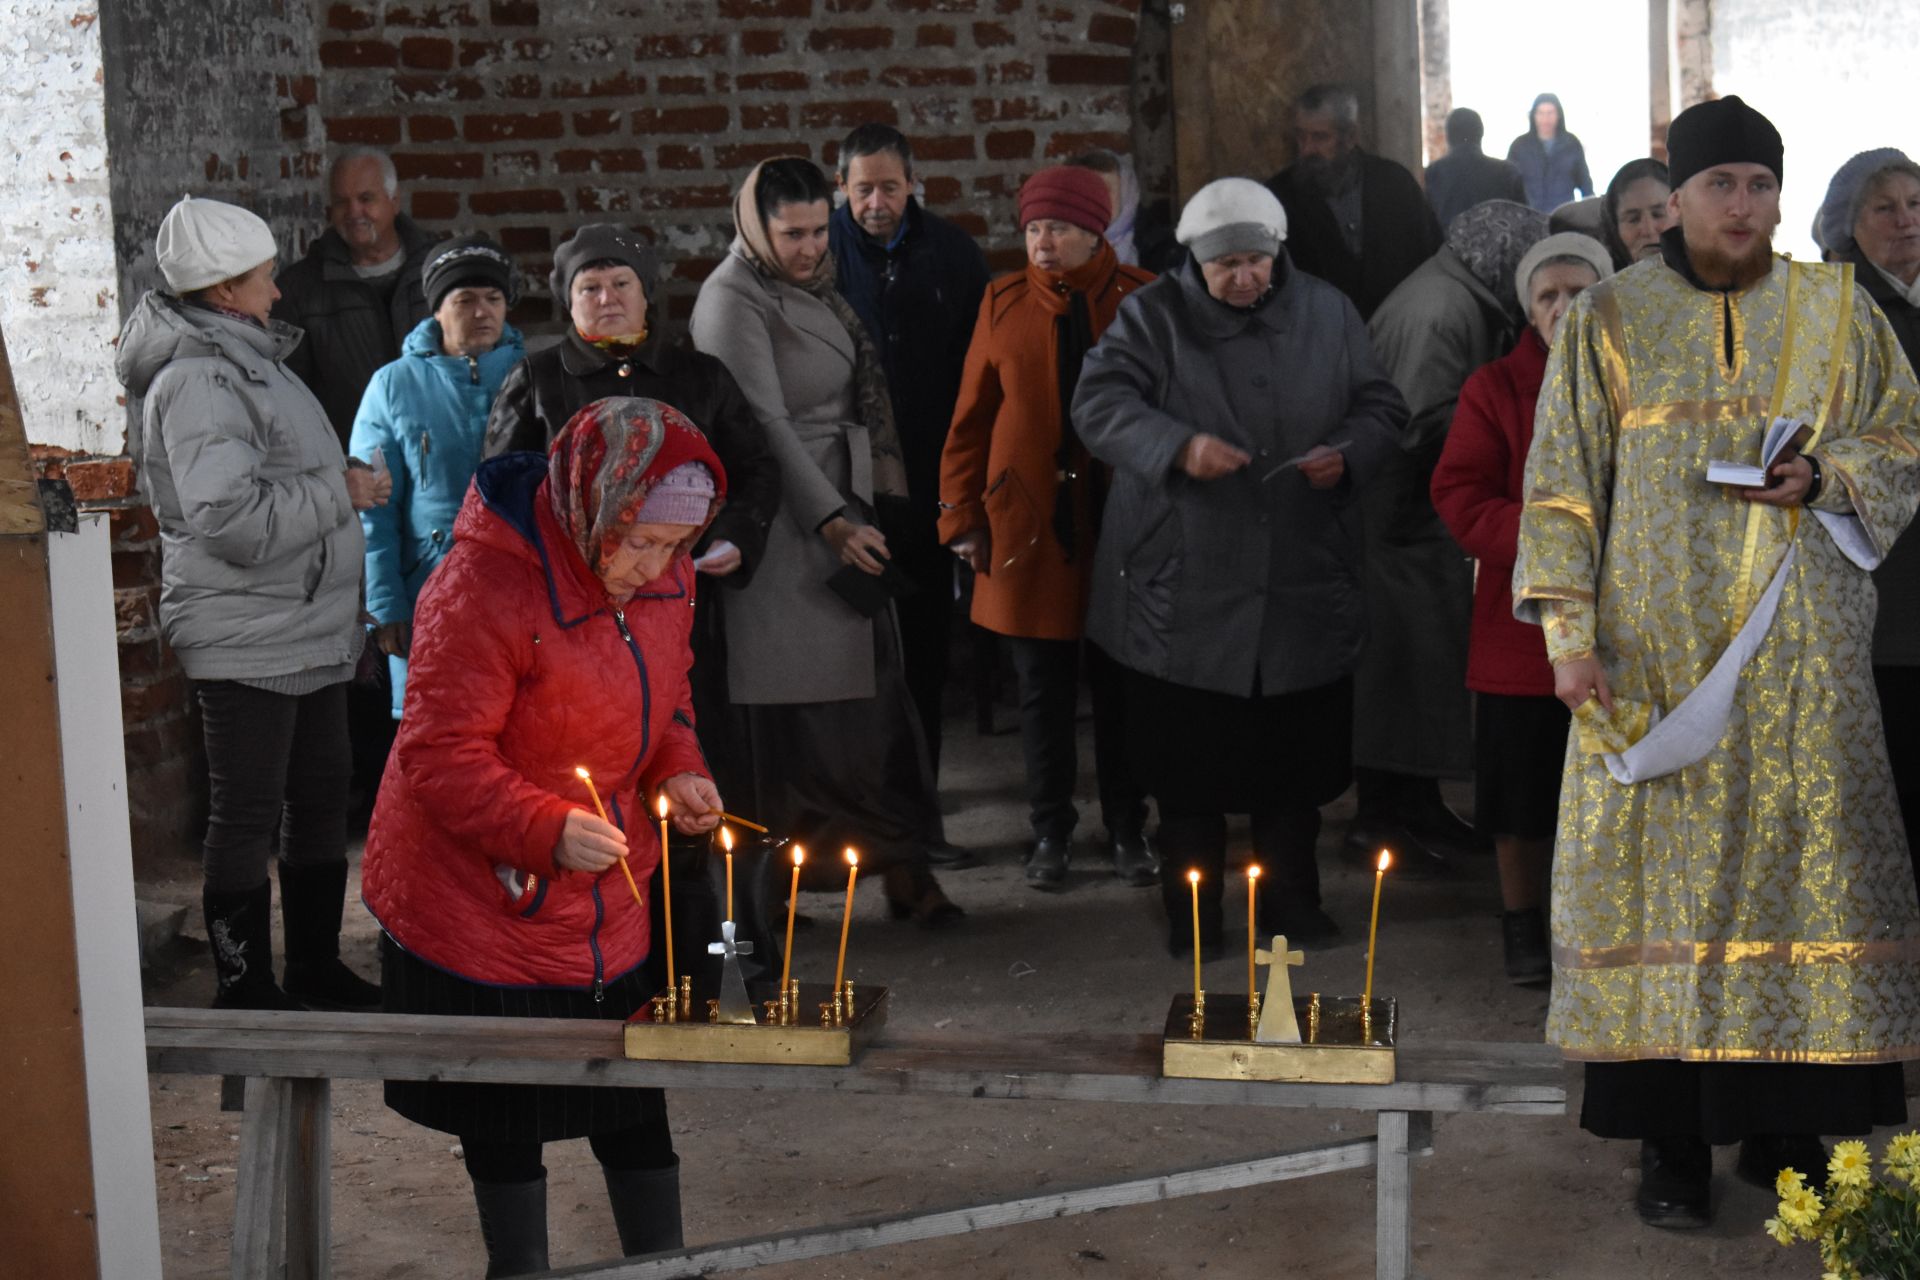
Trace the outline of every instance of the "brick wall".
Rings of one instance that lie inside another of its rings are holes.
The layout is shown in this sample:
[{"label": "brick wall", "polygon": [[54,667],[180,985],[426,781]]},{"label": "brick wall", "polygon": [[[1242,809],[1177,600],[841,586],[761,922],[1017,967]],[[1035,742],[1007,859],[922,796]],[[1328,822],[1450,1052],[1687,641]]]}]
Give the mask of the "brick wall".
[{"label": "brick wall", "polygon": [[[533,286],[543,285],[553,247],[577,224],[601,219],[630,223],[652,236],[673,268],[674,315],[683,319],[696,284],[726,251],[732,191],[754,162],[796,152],[831,166],[845,131],[869,119],[894,124],[913,138],[928,205],[983,239],[997,268],[1021,262],[1012,194],[1035,168],[1093,146],[1132,150],[1132,83],[1138,0],[1069,5],[1015,0],[672,0],[644,5],[598,0],[495,0],[403,5],[351,0],[318,5],[321,115],[328,145],[367,144],[392,149],[412,215],[433,227],[486,229],[518,256]],[[537,297],[517,318],[537,326],[553,315]]]}]

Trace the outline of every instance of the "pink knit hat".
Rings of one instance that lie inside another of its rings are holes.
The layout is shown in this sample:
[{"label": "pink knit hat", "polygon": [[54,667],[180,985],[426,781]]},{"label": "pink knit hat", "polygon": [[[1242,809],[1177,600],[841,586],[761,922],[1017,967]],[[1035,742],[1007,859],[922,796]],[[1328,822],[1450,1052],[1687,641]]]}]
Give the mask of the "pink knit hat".
[{"label": "pink knit hat", "polygon": [[699,461],[688,461],[668,472],[649,493],[635,518],[635,523],[701,525],[706,523],[717,491],[711,471]]},{"label": "pink knit hat", "polygon": [[1019,192],[1019,219],[1022,227],[1038,220],[1061,220],[1085,229],[1097,235],[1103,235],[1112,218],[1110,195],[1104,178],[1093,170],[1072,166],[1055,166],[1039,171],[1026,181]]}]

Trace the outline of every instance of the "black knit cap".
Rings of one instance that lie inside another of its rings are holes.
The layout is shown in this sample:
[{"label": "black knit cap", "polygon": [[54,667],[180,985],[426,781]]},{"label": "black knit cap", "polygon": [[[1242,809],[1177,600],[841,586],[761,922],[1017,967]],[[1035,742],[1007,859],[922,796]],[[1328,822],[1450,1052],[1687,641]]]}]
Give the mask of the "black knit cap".
[{"label": "black knit cap", "polygon": [[556,305],[564,315],[569,303],[571,282],[574,276],[590,263],[611,260],[627,265],[634,271],[649,302],[655,302],[660,267],[657,255],[637,234],[616,224],[600,223],[582,226],[556,250],[549,285]]},{"label": "black knit cap", "polygon": [[1748,162],[1769,167],[1778,181],[1783,178],[1783,142],[1775,126],[1736,95],[1700,103],[1684,111],[1670,123],[1667,140],[1671,188],[1677,190],[1692,176],[1719,165]]},{"label": "black knit cap", "polygon": [[515,275],[511,259],[499,246],[484,235],[475,234],[447,239],[434,247],[423,266],[423,283],[430,310],[435,311],[447,295],[459,288],[473,286],[497,288],[504,294],[510,304],[518,299],[514,285]]}]

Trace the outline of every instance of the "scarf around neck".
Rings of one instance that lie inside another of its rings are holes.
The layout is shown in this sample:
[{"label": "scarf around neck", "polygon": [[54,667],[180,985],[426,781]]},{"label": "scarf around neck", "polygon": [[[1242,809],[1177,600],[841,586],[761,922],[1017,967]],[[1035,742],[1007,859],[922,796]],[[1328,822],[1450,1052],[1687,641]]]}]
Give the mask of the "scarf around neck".
[{"label": "scarf around neck", "polygon": [[1030,263],[1027,269],[1028,281],[1050,311],[1054,310],[1056,373],[1059,403],[1060,439],[1056,454],[1056,473],[1058,477],[1051,529],[1070,562],[1078,554],[1074,491],[1092,469],[1072,421],[1071,407],[1084,361],[1095,341],[1089,295],[1104,290],[1120,264],[1113,246],[1104,239],[1090,261],[1067,273],[1045,272]]}]

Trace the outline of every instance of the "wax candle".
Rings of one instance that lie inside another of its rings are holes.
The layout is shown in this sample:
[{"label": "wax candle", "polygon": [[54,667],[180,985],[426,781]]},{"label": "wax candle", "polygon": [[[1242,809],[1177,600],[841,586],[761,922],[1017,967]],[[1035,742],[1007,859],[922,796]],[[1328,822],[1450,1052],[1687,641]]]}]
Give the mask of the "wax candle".
[{"label": "wax candle", "polygon": [[1192,900],[1193,960],[1193,979],[1195,1007],[1199,1007],[1202,1000],[1202,971],[1199,898],[1198,893],[1200,874],[1196,868],[1187,873]]},{"label": "wax candle", "polygon": [[669,993],[678,993],[675,978],[673,940],[673,916],[670,862],[668,841],[669,829],[668,825],[670,804],[667,796],[663,790],[655,801],[660,827],[660,854],[663,883],[663,908],[665,927],[665,963]]},{"label": "wax candle", "polygon": [[781,991],[783,996],[789,989],[791,970],[791,957],[793,942],[798,888],[801,869],[805,856],[803,847],[796,843],[792,852],[792,874],[784,949]]},{"label": "wax candle", "polygon": [[768,832],[768,828],[762,825],[726,812],[722,811],[720,815],[723,821],[728,821],[748,828],[764,835]]},{"label": "wax candle", "polygon": [[725,919],[734,921],[733,860],[733,840],[730,830],[723,825],[719,829],[724,851],[725,864],[726,914]]},{"label": "wax candle", "polygon": [[1247,870],[1248,893],[1247,898],[1248,940],[1248,984],[1250,1008],[1257,1008],[1258,1000],[1256,957],[1257,944],[1256,935],[1256,909],[1258,882],[1262,872],[1258,864],[1250,864]]},{"label": "wax candle", "polygon": [[[612,825],[588,770],[582,766],[576,766],[575,773],[585,784],[599,817],[610,826]],[[636,904],[644,910],[645,904],[624,855],[618,861]]]},{"label": "wax candle", "polygon": [[1367,951],[1365,984],[1362,1007],[1363,1015],[1370,1019],[1375,950],[1381,891],[1385,872],[1391,864],[1391,852],[1384,848],[1378,854]]},{"label": "wax candle", "polygon": [[844,978],[844,966],[855,892],[855,886],[858,870],[858,854],[851,846],[844,851],[849,868],[846,899],[833,989],[836,995],[841,989]]}]

